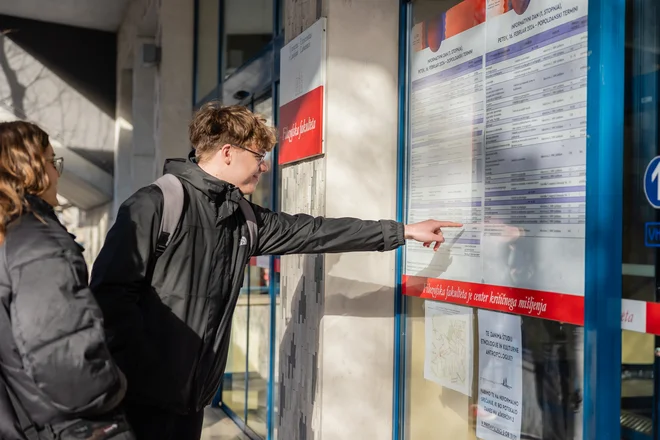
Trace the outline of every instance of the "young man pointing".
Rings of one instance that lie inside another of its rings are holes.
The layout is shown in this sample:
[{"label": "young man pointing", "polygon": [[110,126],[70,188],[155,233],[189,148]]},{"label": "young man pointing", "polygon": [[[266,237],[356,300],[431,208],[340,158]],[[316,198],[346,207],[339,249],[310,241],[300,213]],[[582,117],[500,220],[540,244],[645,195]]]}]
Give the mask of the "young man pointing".
[{"label": "young man pointing", "polygon": [[139,190],[122,204],[93,269],[91,286],[104,313],[108,344],[116,361],[129,380],[125,402],[126,412],[139,440],[149,439],[198,440],[201,434],[204,407],[210,403],[223,377],[230,341],[231,321],[244,277],[244,270],[251,256],[395,250],[410,238],[437,249],[443,241],[441,227],[460,227],[460,224],[430,220],[408,226],[391,220],[368,221],[351,218],[327,218],[277,213],[245,201],[244,196],[251,194],[268,166],[265,157],[275,144],[274,130],[261,119],[240,105],[225,107],[212,103],[204,106],[196,114],[190,126],[190,139],[194,149],[187,159],[167,160],[164,173],[176,176],[175,184],[183,188],[183,204],[175,230],[163,239],[162,224],[172,217],[167,212],[164,219],[165,192],[160,185],[150,185]]}]

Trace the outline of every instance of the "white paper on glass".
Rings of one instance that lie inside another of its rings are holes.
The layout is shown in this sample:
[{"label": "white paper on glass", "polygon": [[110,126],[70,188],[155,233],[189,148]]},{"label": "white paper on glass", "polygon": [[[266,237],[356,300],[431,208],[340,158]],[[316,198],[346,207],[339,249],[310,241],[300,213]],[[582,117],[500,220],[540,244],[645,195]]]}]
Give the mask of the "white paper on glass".
[{"label": "white paper on glass", "polygon": [[[430,48],[412,48],[410,77],[410,175],[408,193],[408,222],[437,218],[462,222],[463,229],[446,229],[446,241],[437,253],[430,253],[420,245],[412,243],[407,248],[405,273],[409,275],[578,295],[584,295],[584,256],[586,175],[587,0],[540,0],[505,2],[501,0],[487,0],[485,22],[443,40],[435,52]],[[413,31],[413,37],[424,30],[421,23]]]},{"label": "white paper on glass", "polygon": [[521,317],[485,310],[478,310],[479,343],[479,365],[477,422],[476,437],[486,440],[520,439],[521,424],[523,411],[523,369],[522,360]]},{"label": "white paper on glass", "polygon": [[431,301],[425,301],[425,353],[424,378],[471,397],[473,355],[472,308]]}]

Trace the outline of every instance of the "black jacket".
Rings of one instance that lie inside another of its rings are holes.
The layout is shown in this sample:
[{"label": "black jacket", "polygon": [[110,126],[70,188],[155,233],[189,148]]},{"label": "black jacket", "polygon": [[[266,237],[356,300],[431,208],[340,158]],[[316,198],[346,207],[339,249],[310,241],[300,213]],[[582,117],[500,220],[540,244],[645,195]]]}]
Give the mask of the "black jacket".
[{"label": "black jacket", "polygon": [[[183,183],[186,196],[181,222],[165,252],[155,262],[154,255],[164,200],[160,189],[153,185],[140,189],[120,207],[116,220],[93,267],[91,286],[104,313],[110,349],[129,380],[126,402],[159,406],[181,414],[200,410],[210,403],[224,372],[230,340],[231,321],[250,255],[244,237],[249,237],[246,221],[237,203],[243,196],[239,189],[208,174],[199,168],[192,155],[189,159],[168,160],[164,172],[176,175]],[[334,219],[278,213],[253,205],[260,232],[256,255],[361,251],[389,251],[404,243],[403,224],[391,221],[364,221],[350,218]]]},{"label": "black jacket", "polygon": [[27,196],[30,209],[9,224],[4,242],[0,248],[0,438],[7,440],[24,439],[7,387],[11,389],[20,406],[39,429],[83,416],[96,417],[118,406],[124,394],[125,384],[105,344],[101,312],[89,289],[87,268],[79,246],[58,220],[52,208],[40,198]]}]

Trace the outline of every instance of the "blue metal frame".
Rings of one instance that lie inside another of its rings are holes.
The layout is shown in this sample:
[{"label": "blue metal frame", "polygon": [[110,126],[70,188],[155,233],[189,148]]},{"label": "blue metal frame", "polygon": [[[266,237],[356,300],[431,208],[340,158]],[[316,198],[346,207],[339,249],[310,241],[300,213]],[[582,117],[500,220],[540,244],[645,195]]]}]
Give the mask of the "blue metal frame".
[{"label": "blue metal frame", "polygon": [[[621,379],[621,329],[620,324],[621,302],[622,227],[624,74],[625,42],[625,0],[590,0],[588,10],[589,46],[587,146],[587,214],[585,270],[585,305],[583,435],[583,439],[620,438],[620,411],[621,391],[619,386]],[[401,294],[401,280],[403,265],[403,252],[398,250],[396,272],[394,393],[393,414],[393,440],[404,439],[405,416],[405,349],[406,303]],[[407,1],[401,0],[399,71],[399,134],[397,198],[397,217],[399,221],[405,221],[407,98],[408,15],[410,6]]]},{"label": "blue metal frame", "polygon": [[[274,424],[278,422],[274,420],[274,397],[276,392],[274,388],[277,380],[275,370],[275,350],[278,349],[276,337],[277,331],[277,299],[279,291],[279,283],[275,283],[276,274],[275,269],[276,257],[271,257],[269,269],[271,274],[271,281],[269,285],[269,292],[271,308],[270,313],[270,332],[268,389],[267,394],[267,440],[273,440]],[[279,118],[279,98],[278,94],[279,74],[279,50],[282,46],[283,37],[280,33],[281,18],[279,13],[281,4],[284,0],[274,0],[273,7],[274,54],[273,59],[271,92],[273,107],[273,125],[278,128]],[[279,189],[278,144],[272,151],[271,196],[271,207],[272,211],[278,211]]]},{"label": "blue metal frame", "polygon": [[587,146],[586,233],[585,282],[584,364],[583,439],[620,438],[621,364],[621,307],[622,273],[623,134],[625,34],[625,0],[590,0],[588,11],[588,43]]},{"label": "blue metal frame", "polygon": [[238,427],[250,440],[262,440],[262,438],[256,433],[246,424],[245,420],[241,419],[233,410],[223,403],[220,408]]},{"label": "blue metal frame", "polygon": [[248,264],[245,273],[246,273],[248,288],[247,296],[246,325],[246,342],[244,375],[245,386],[244,397],[245,404],[243,410],[245,425],[249,424],[248,413],[249,392],[250,384],[250,374],[249,376],[250,369],[249,365],[250,351],[250,331],[251,293],[250,289],[252,265]]},{"label": "blue metal frame", "polygon": [[[400,222],[405,222],[405,198],[407,178],[407,156],[406,152],[408,125],[408,100],[408,42],[408,17],[410,5],[406,0],[400,0],[399,13],[399,55],[398,78],[398,118],[399,122],[398,133],[397,168],[397,204],[396,219]],[[394,333],[395,344],[394,349],[393,406],[392,421],[393,431],[392,436],[393,440],[404,439],[405,393],[405,350],[406,343],[404,330],[406,325],[405,298],[402,293],[402,280],[404,256],[404,249],[400,248],[396,250],[395,276]]]},{"label": "blue metal frame", "polygon": [[[274,388],[276,380],[275,373],[275,351],[277,348],[276,333],[277,325],[277,300],[279,288],[279,283],[275,284],[275,263],[276,257],[271,257],[269,268],[271,275],[271,279],[269,285],[269,292],[271,308],[270,313],[270,335],[269,358],[269,370],[267,402],[267,440],[273,439],[274,418],[273,416],[274,410]],[[273,165],[271,179],[272,177],[271,185],[272,189],[271,194],[271,206],[272,210],[277,211],[278,206],[279,176],[279,168],[277,164],[278,149],[275,147],[272,154],[272,161]],[[273,106],[273,121],[276,128],[278,123],[278,115],[279,101],[276,93],[276,84],[273,88],[272,98]]]}]

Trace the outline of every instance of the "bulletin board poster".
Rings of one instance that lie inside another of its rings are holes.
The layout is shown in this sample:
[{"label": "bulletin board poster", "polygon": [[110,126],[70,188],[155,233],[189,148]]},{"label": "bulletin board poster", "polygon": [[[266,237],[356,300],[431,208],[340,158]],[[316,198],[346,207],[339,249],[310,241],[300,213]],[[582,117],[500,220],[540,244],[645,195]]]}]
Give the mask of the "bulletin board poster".
[{"label": "bulletin board poster", "polygon": [[322,17],[281,49],[280,56],[280,74],[279,143],[278,164],[284,165],[321,155],[324,147],[325,90],[326,76],[326,18]]},{"label": "bulletin board poster", "polygon": [[587,64],[587,0],[465,0],[442,14],[414,25],[411,36],[409,157],[407,211],[408,223],[433,218],[464,223],[464,228],[443,230],[446,241],[436,254],[412,242],[407,247],[403,281],[404,293],[429,299],[582,325],[584,320]]}]

